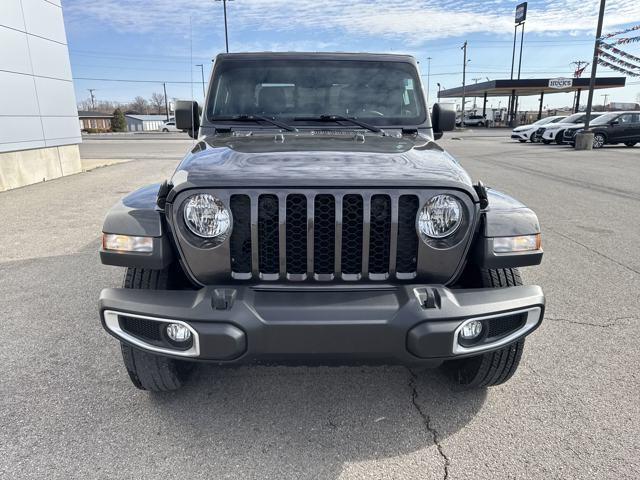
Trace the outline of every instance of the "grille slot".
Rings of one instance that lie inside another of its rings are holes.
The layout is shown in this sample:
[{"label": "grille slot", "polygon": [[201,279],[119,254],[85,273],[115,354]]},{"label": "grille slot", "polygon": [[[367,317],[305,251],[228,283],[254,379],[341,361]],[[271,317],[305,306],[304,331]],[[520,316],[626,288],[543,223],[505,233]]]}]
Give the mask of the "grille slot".
[{"label": "grille slot", "polygon": [[229,203],[234,223],[230,241],[231,272],[235,279],[246,280],[259,277],[263,280],[281,280],[300,281],[312,279],[319,281],[341,280],[350,281],[365,280],[382,281],[393,275],[402,281],[416,277],[420,242],[414,226],[421,199],[418,194],[392,195],[385,193],[322,193],[294,191],[267,193],[230,195]]},{"label": "grille slot", "polygon": [[363,199],[361,195],[351,194],[344,196],[343,200],[342,227],[342,249],[341,262],[343,274],[354,275],[360,274],[362,270],[363,227]]},{"label": "grille slot", "polygon": [[314,273],[322,275],[328,275],[333,274],[335,265],[335,199],[333,195],[327,194],[323,194],[315,196],[314,215]]},{"label": "grille slot", "polygon": [[260,195],[258,202],[258,227],[259,249],[259,268],[261,273],[266,274],[279,274],[279,227],[278,213],[279,207],[278,196],[271,194]]},{"label": "grille slot", "polygon": [[286,263],[287,273],[292,274],[305,274],[307,267],[307,200],[304,194],[292,194],[287,197],[286,212],[287,219],[286,224]]},{"label": "grille slot", "polygon": [[369,265],[369,272],[372,274],[386,274],[389,270],[390,244],[391,212],[391,200],[389,196],[385,195],[374,195],[371,199],[371,215]]},{"label": "grille slot", "polygon": [[245,195],[232,195],[230,201],[230,206],[233,218],[233,229],[230,241],[231,267],[232,272],[241,273],[251,273],[251,267],[251,202],[249,196]]},{"label": "grille slot", "polygon": [[399,197],[398,220],[398,238],[396,260],[396,269],[398,273],[411,273],[415,272],[417,268],[418,242],[418,236],[416,230],[416,219],[419,206],[419,200],[417,196],[413,195],[403,195]]}]

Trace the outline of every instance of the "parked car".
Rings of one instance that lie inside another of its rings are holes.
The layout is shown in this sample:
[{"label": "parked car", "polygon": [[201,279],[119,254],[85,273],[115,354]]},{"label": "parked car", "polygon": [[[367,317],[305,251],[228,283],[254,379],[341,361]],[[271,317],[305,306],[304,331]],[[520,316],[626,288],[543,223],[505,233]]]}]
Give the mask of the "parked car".
[{"label": "parked car", "polygon": [[103,327],[120,342],[124,365],[135,387],[156,391],[175,390],[186,380],[195,361],[229,366],[250,363],[317,364],[386,363],[443,368],[454,381],[470,389],[505,383],[518,368],[526,337],[542,323],[545,299],[540,286],[523,286],[518,268],[541,263],[540,225],[534,212],[513,198],[473,182],[461,164],[434,142],[455,126],[455,112],[447,104],[435,104],[429,116],[415,58],[406,55],[326,53],[253,53],[217,55],[202,117],[197,102],[176,102],[176,125],[198,137],[169,180],[141,188],[122,199],[107,215],[103,226],[102,263],[126,268],[123,288],[107,288],[100,294],[99,311]]},{"label": "parked car", "polygon": [[[586,118],[586,113],[576,113],[569,116],[561,122],[540,127],[536,132],[536,135],[539,136],[543,143],[548,144],[555,141],[559,145],[564,143],[563,135],[566,128],[579,127],[583,125]],[[592,113],[590,117],[591,121],[601,115],[601,113]]]},{"label": "parked car", "polygon": [[177,128],[176,127],[175,119],[171,119],[168,121],[164,122],[163,126],[162,127],[162,132],[175,132],[182,131]]},{"label": "parked car", "polygon": [[551,116],[540,119],[532,124],[519,126],[513,129],[511,137],[523,143],[527,141],[530,141],[535,143],[541,141],[537,134],[538,129],[544,125],[558,123],[568,117],[564,116]]},{"label": "parked car", "polygon": [[471,115],[467,117],[465,117],[464,124],[467,126],[478,126],[482,127],[486,125],[486,120],[484,116],[480,115]]},{"label": "parked car", "polygon": [[[618,144],[622,143],[628,147],[634,147],[640,140],[640,112],[634,111],[626,112],[613,112],[604,114],[590,122],[590,131],[594,133],[593,148],[596,149],[608,144]],[[564,135],[564,141],[575,146],[575,134],[583,131],[583,127],[573,127],[565,130]]]}]

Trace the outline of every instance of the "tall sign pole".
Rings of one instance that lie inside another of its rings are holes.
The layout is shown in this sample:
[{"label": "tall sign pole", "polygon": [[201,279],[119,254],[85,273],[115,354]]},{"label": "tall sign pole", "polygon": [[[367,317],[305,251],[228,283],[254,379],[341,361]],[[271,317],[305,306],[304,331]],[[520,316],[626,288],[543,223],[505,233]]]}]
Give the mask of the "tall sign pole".
[{"label": "tall sign pole", "polygon": [[429,105],[430,85],[430,66],[432,58],[433,57],[427,57],[428,62],[427,77],[427,108]]},{"label": "tall sign pole", "polygon": [[463,65],[463,72],[462,87],[463,91],[462,98],[461,124],[461,127],[464,127],[465,113],[466,91],[466,75],[467,53],[467,42],[466,40],[461,48],[464,52]]},{"label": "tall sign pole", "polygon": [[[513,79],[514,73],[515,53],[517,33],[518,27],[522,25],[518,73],[518,79],[520,79],[522,59],[522,55],[524,34],[524,25],[527,15],[528,2],[524,2],[516,6],[513,49],[512,56],[511,79]],[[513,93],[510,98],[509,113],[510,121],[510,125],[513,126],[517,110],[516,96]]]}]

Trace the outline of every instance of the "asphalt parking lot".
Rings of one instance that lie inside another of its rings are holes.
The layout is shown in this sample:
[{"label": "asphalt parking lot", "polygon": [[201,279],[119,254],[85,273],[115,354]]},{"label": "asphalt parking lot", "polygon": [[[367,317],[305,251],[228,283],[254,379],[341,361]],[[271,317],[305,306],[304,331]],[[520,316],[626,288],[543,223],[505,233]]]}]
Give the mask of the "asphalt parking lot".
[{"label": "asphalt parking lot", "polygon": [[542,285],[549,303],[544,324],[529,338],[518,374],[505,385],[484,391],[458,392],[436,371],[410,371],[402,367],[315,368],[287,367],[199,368],[189,386],[173,394],[155,395],[133,389],[123,368],[117,342],[101,329],[96,311],[100,289],[120,285],[123,270],[100,265],[97,252],[103,215],[118,198],[141,185],[165,179],[192,141],[179,134],[141,138],[101,137],[86,139],[80,150],[84,158],[132,160],[0,194],[0,291],[2,310],[0,361],[0,478],[94,479],[139,478],[292,479],[637,479],[640,475],[640,348],[640,220],[640,148],[610,147],[586,153],[555,145],[521,144],[507,139],[506,132],[469,131],[449,134],[439,143],[457,157],[473,176],[518,198],[536,211],[543,227],[544,265],[523,270],[524,282]]}]

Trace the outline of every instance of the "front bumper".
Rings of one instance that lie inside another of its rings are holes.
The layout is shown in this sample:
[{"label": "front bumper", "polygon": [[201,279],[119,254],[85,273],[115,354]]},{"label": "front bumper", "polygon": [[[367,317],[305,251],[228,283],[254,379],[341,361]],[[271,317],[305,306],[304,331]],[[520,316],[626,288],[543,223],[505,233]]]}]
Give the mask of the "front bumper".
[{"label": "front bumper", "polygon": [[527,130],[528,131],[522,131],[517,132],[512,130],[511,139],[522,140],[530,140],[530,135],[531,137],[532,132]]},{"label": "front bumper", "polygon": [[[455,290],[436,285],[385,285],[292,287],[287,285],[235,286],[204,287],[197,291],[163,291],[120,289],[106,289],[101,292],[99,304],[103,326],[111,334],[125,343],[162,355],[223,363],[337,363],[380,363],[437,365],[447,359],[468,356],[497,349],[529,334],[542,322],[544,310],[544,294],[539,286],[522,286],[499,289]],[[176,321],[186,324],[193,334],[191,348],[176,349],[168,342],[152,341],[123,327],[127,317],[148,322],[162,330],[164,324]],[[462,324],[471,319],[483,321],[483,339],[474,345],[459,343],[458,336]]]}]

